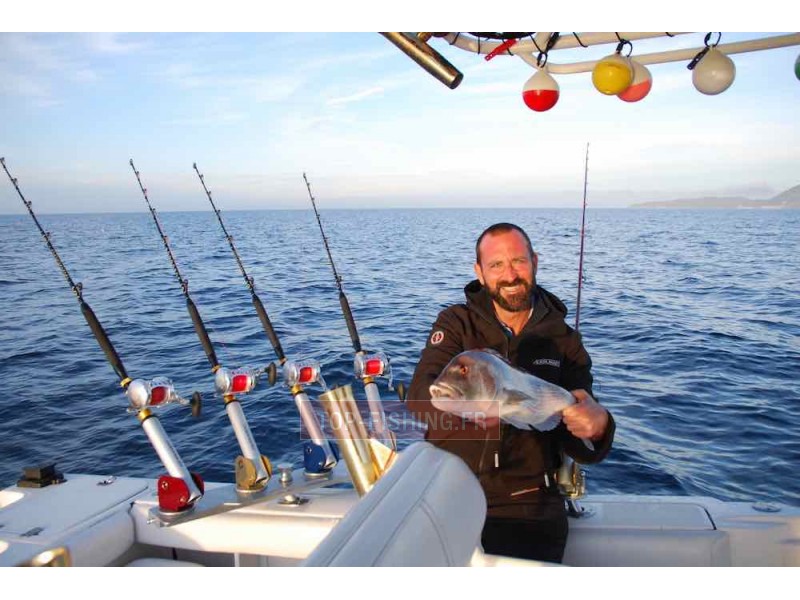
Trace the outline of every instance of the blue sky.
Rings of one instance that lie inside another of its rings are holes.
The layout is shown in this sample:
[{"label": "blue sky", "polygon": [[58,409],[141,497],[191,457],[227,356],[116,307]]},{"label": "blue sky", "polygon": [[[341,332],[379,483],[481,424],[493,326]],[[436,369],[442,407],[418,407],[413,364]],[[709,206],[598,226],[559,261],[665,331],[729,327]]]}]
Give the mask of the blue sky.
[{"label": "blue sky", "polygon": [[[302,173],[306,171],[322,208],[433,206],[579,206],[582,196],[585,143],[591,142],[589,197],[594,206],[624,206],[635,201],[726,195],[766,198],[800,183],[800,125],[797,117],[800,83],[792,71],[800,46],[732,55],[738,73],[732,87],[719,96],[704,96],[695,90],[684,62],[651,66],[653,92],[639,104],[628,104],[594,91],[589,73],[558,76],[562,98],[552,111],[534,114],[521,103],[522,85],[535,71],[520,58],[501,56],[489,62],[435,39],[431,44],[466,74],[460,88],[451,91],[436,81],[377,33],[136,33],[0,33],[0,153],[40,212],[142,211],[143,203],[127,160],[133,158],[159,210],[205,210],[206,202],[191,164],[196,161],[222,209],[308,208]],[[702,47],[704,32],[666,40],[634,42],[634,55],[672,47]],[[615,50],[613,45],[552,54],[550,61],[594,60]],[[8,181],[0,184],[0,213],[18,213],[24,210]],[[722,43],[754,37],[746,34],[723,34]]]}]

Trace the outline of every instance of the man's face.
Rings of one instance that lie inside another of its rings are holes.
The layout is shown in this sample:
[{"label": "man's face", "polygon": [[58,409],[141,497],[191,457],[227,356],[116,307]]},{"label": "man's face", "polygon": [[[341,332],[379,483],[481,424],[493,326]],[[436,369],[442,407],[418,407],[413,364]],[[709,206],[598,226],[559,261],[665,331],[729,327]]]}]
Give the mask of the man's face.
[{"label": "man's face", "polygon": [[494,301],[500,308],[512,312],[528,311],[531,307],[531,291],[535,283],[535,276],[537,264],[537,257],[531,254],[523,235],[517,231],[513,230],[508,232],[488,235],[482,240],[479,248],[480,262],[475,264],[476,275]]}]

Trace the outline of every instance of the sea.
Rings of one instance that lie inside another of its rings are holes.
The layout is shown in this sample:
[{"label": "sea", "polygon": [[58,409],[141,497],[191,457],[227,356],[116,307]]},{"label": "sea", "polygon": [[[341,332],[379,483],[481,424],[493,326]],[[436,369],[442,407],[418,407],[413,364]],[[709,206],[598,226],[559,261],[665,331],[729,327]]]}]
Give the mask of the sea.
[{"label": "sea", "polygon": [[[579,327],[592,360],[596,396],[612,413],[618,425],[613,449],[603,463],[586,466],[588,494],[706,495],[724,500],[780,502],[800,507],[800,211],[589,209]],[[54,462],[62,472],[157,478],[165,472],[79,309],[77,301],[29,215],[0,215],[0,486],[14,485],[24,467]],[[393,387],[409,383],[432,323],[443,307],[463,301],[463,286],[473,278],[474,242],[481,230],[498,221],[514,222],[527,230],[540,257],[538,283],[564,300],[573,326],[577,298],[581,213],[574,209],[399,209],[395,210],[322,210],[321,219],[365,349],[384,352],[390,361]],[[109,335],[129,374],[135,378],[169,377],[182,397],[199,390],[205,400],[199,418],[177,403],[156,412],[185,463],[207,481],[232,482],[238,448],[206,358],[190,320],[180,286],[149,213],[38,215],[66,267]],[[318,360],[327,386],[351,384],[357,398],[364,399],[363,387],[353,376],[353,350],[338,299],[338,292],[313,211],[223,211],[225,223],[290,360]],[[250,293],[213,212],[160,213],[178,266],[224,366],[263,368],[276,358],[251,303]],[[286,385],[261,386],[240,400],[260,450],[274,462],[301,466],[304,437],[295,405]],[[386,378],[378,384],[401,448],[423,438]],[[320,414],[316,398],[323,390],[319,385],[307,389]]]}]

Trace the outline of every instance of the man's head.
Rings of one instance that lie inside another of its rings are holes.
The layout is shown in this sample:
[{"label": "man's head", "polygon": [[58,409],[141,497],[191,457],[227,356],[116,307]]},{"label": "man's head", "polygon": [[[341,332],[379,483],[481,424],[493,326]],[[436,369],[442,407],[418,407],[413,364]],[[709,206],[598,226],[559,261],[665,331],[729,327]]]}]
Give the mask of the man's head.
[{"label": "man's head", "polygon": [[535,276],[538,260],[528,236],[520,227],[509,223],[498,223],[486,229],[479,237],[476,244],[476,255],[475,272],[479,280],[497,305],[506,311],[517,312],[531,310],[531,292],[535,284]]}]

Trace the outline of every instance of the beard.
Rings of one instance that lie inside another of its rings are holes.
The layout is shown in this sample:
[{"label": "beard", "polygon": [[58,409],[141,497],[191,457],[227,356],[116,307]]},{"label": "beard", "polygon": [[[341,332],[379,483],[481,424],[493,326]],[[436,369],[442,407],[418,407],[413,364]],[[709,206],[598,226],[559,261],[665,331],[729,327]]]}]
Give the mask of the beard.
[{"label": "beard", "polygon": [[[530,310],[532,306],[531,297],[532,284],[520,278],[518,278],[510,282],[499,282],[495,288],[486,287],[487,291],[491,298],[502,308],[510,312],[520,312]],[[520,285],[520,290],[513,294],[502,295],[502,289]]]}]

